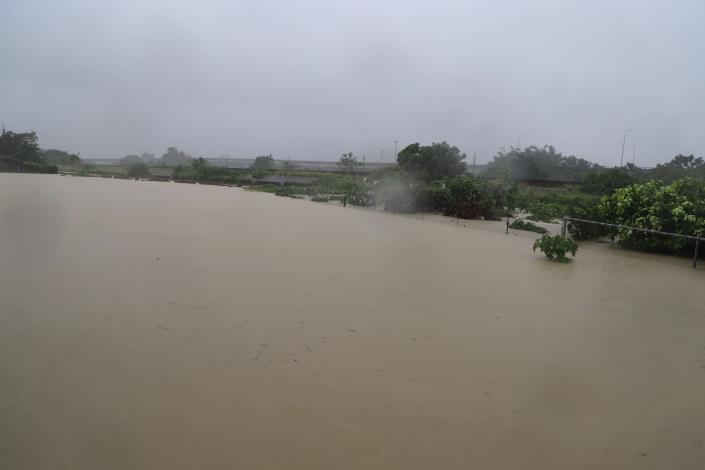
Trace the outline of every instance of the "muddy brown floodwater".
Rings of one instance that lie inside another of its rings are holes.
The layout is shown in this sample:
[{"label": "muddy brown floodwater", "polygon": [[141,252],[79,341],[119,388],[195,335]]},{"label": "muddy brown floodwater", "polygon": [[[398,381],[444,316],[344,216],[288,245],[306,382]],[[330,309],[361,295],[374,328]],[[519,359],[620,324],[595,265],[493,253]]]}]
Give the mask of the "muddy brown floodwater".
[{"label": "muddy brown floodwater", "polygon": [[0,174],[0,468],[5,469],[428,469],[693,469],[705,466],[705,272],[665,259],[638,255],[595,244],[582,245],[574,264],[549,263],[531,251],[531,234],[504,235],[501,224],[449,224],[290,199],[224,187],[52,176]]}]

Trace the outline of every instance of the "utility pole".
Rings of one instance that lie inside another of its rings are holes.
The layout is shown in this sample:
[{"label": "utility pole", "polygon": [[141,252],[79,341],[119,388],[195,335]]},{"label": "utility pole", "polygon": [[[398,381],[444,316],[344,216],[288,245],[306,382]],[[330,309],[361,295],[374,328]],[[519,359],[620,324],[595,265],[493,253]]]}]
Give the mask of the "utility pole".
[{"label": "utility pole", "polygon": [[473,176],[475,176],[476,159],[476,153],[474,153],[473,156]]},{"label": "utility pole", "polygon": [[633,150],[633,159],[632,163],[634,167],[635,166],[635,162],[636,148],[634,144],[630,144]]},{"label": "utility pole", "polygon": [[394,144],[394,161],[396,161],[397,157],[397,145],[398,143],[395,139]]},{"label": "utility pole", "polygon": [[519,146],[521,137],[525,137],[525,135],[523,134],[519,134],[521,135],[517,136],[516,143],[516,147],[517,151],[519,150]]},{"label": "utility pole", "polygon": [[6,132],[5,127],[3,122],[2,127],[2,135],[4,136]]},{"label": "utility pole", "polygon": [[623,165],[624,150],[626,139],[626,137],[629,132],[631,132],[631,129],[627,129],[624,133],[623,138],[623,142],[621,151],[620,166],[621,168]]},{"label": "utility pole", "polygon": [[381,150],[380,153],[380,163],[383,163],[384,151],[385,150]]}]

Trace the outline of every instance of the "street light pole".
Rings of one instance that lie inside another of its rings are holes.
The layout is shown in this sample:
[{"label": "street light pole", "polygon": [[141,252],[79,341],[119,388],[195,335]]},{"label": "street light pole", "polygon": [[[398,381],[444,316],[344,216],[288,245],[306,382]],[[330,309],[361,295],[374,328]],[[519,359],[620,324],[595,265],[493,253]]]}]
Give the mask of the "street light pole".
[{"label": "street light pole", "polygon": [[624,150],[626,139],[627,134],[630,132],[632,132],[631,129],[627,129],[624,133],[623,137],[623,141],[621,153],[620,163],[620,167],[624,166],[623,165]]},{"label": "street light pole", "polygon": [[630,144],[633,150],[633,159],[632,163],[634,167],[635,166],[635,162],[636,148],[634,144]]}]

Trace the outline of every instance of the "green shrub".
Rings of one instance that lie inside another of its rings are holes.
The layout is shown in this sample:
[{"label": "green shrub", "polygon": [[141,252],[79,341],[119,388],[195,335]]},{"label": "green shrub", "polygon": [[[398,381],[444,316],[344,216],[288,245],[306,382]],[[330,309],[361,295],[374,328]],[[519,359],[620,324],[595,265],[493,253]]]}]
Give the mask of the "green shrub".
[{"label": "green shrub", "polygon": [[508,226],[513,229],[529,231],[541,234],[545,234],[548,233],[548,230],[533,223],[529,221],[526,221],[522,219],[516,219]]},{"label": "green shrub", "polygon": [[289,188],[285,187],[284,188],[274,192],[275,196],[287,197],[295,199],[301,199],[304,197],[301,195],[291,191]]},{"label": "green shrub", "polygon": [[[598,238],[609,234],[609,228],[605,226],[585,222],[573,221],[567,221],[567,229],[572,238],[576,240],[586,240]],[[585,206],[575,206],[568,212],[569,216],[580,219],[594,221],[602,221],[603,219],[600,206],[596,204]]]},{"label": "green shrub", "polygon": [[540,238],[535,240],[533,247],[533,251],[536,251],[537,247],[550,260],[555,260],[561,262],[568,262],[570,259],[566,257],[566,253],[570,253],[574,257],[578,248],[577,244],[569,238],[558,235],[553,236],[546,234]]},{"label": "green shrub", "polygon": [[534,215],[534,219],[554,220],[566,215],[578,217],[571,213],[577,208],[586,208],[598,206],[601,197],[577,192],[575,186],[570,187],[553,188],[543,187],[522,187],[514,196],[514,207]]},{"label": "green shrub", "polygon": [[613,168],[601,172],[588,174],[581,183],[580,188],[583,193],[598,195],[607,195],[613,193],[616,189],[626,187],[636,182],[634,178],[629,173],[627,169],[621,168]]},{"label": "green shrub", "polygon": [[[604,199],[600,207],[604,221],[615,224],[692,236],[705,236],[705,180],[685,178],[667,185],[653,181],[643,184],[634,185],[616,190],[614,194]],[[635,249],[680,254],[690,253],[693,247],[693,240],[676,237],[654,234],[623,228],[610,230],[610,235],[618,239],[620,245]]]},{"label": "green shrub", "polygon": [[370,187],[367,183],[366,179],[355,178],[344,180],[341,184],[344,194],[344,203],[348,203],[357,206],[370,207],[375,205],[375,199],[374,194]]},{"label": "green shrub", "polygon": [[145,163],[141,162],[131,163],[127,168],[127,176],[134,178],[138,178],[150,176],[150,172],[148,167]]},{"label": "green shrub", "polygon": [[553,203],[536,202],[530,204],[528,208],[530,215],[526,218],[536,221],[551,222],[563,216],[565,212],[565,208],[559,204]]},{"label": "green shrub", "polygon": [[443,211],[444,215],[468,219],[481,218],[496,220],[507,212],[507,208],[513,194],[512,188],[496,184],[470,176],[460,176],[435,183],[428,191],[428,199],[432,208]]},{"label": "green shrub", "polygon": [[316,202],[329,202],[330,198],[328,196],[324,196],[316,194],[317,195],[315,195],[311,197],[311,201]]},{"label": "green shrub", "polygon": [[41,162],[24,160],[20,160],[16,158],[7,157],[0,155],[0,168],[7,168],[3,171],[34,173],[47,173],[54,174],[58,173],[58,167],[55,165],[48,165]]}]

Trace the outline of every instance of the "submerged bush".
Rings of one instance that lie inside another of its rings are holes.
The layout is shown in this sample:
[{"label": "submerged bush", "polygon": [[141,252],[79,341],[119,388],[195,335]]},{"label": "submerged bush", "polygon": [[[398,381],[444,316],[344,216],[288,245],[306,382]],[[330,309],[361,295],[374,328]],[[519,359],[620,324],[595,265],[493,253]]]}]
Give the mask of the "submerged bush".
[{"label": "submerged bush", "polygon": [[529,221],[521,219],[516,219],[508,226],[513,229],[529,231],[541,234],[545,234],[548,233],[548,230]]},{"label": "submerged bush", "polygon": [[295,199],[302,199],[303,195],[293,192],[288,188],[284,188],[274,192],[275,196],[287,197]]},{"label": "submerged bush", "polygon": [[574,257],[578,248],[577,244],[569,238],[558,235],[553,236],[546,234],[540,238],[535,240],[533,247],[533,251],[535,252],[537,248],[550,260],[555,260],[561,262],[566,262],[570,260],[565,255],[569,253]]}]

